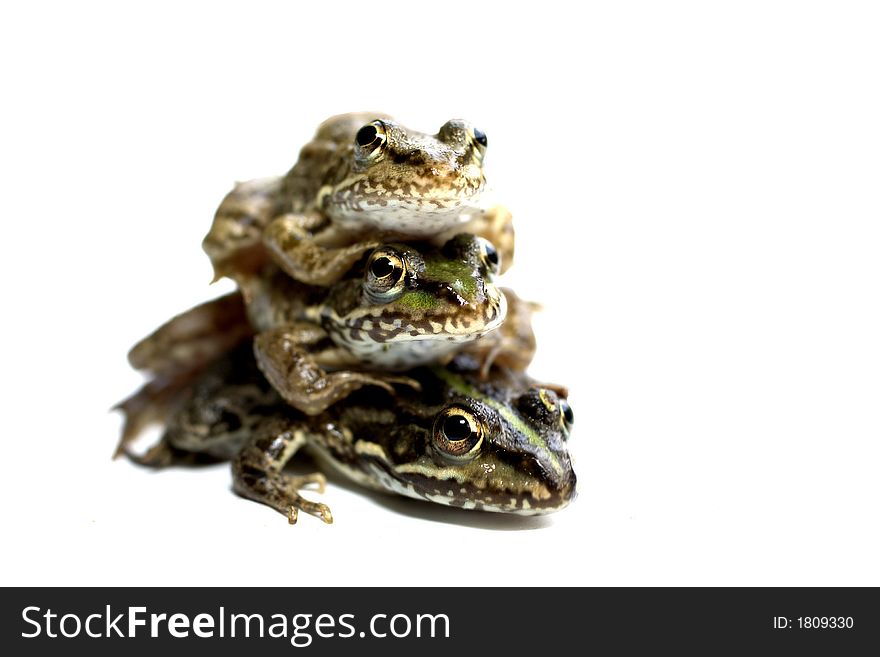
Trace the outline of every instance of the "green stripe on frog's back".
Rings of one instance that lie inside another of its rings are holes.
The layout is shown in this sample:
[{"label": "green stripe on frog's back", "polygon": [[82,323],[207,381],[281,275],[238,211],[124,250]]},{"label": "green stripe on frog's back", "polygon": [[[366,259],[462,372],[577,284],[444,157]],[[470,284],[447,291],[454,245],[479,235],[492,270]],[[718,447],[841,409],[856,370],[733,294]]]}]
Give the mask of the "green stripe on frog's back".
[{"label": "green stripe on frog's back", "polygon": [[477,389],[469,384],[461,377],[442,367],[432,367],[431,371],[456,391],[478,400],[494,409],[506,420],[525,436],[531,444],[545,451],[557,475],[563,475],[563,470],[556,455],[552,452],[540,433],[529,426],[509,407],[495,399],[482,393]]}]

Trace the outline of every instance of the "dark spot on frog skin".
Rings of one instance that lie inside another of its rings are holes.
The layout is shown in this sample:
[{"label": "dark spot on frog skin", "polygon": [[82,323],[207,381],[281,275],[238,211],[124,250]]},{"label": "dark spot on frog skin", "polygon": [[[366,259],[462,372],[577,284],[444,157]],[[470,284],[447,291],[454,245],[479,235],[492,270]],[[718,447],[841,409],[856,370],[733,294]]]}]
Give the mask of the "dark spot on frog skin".
[{"label": "dark spot on frog skin", "polygon": [[425,156],[421,151],[410,151],[408,152],[395,152],[392,156],[392,161],[396,164],[407,164],[413,166],[425,165],[426,161]]}]

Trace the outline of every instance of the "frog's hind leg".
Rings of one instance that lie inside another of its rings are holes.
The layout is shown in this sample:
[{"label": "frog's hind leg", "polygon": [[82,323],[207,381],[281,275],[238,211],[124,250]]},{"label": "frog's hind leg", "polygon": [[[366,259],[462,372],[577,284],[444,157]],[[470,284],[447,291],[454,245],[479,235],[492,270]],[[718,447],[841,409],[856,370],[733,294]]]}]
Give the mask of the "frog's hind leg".
[{"label": "frog's hind leg", "polygon": [[[148,427],[155,424],[165,425],[167,420],[183,401],[184,392],[196,373],[189,371],[179,371],[176,376],[155,378],[142,386],[136,393],[114,406],[113,410],[120,410],[124,416],[122,432],[113,455],[114,459],[124,454],[132,460],[145,465],[159,465],[158,461],[153,463],[151,458],[146,458],[149,453],[139,457],[130,451],[130,444]],[[157,458],[162,450],[158,443],[151,451],[155,450],[153,456]],[[160,460],[164,463],[167,459],[163,456]]]},{"label": "frog's hind leg", "polygon": [[214,267],[214,281],[218,280],[224,276],[235,278],[239,275],[257,272],[269,259],[262,242],[262,232],[272,217],[280,211],[284,201],[283,187],[284,181],[282,177],[271,177],[238,183],[224,199],[217,210],[211,227],[202,244]]},{"label": "frog's hind leg", "polygon": [[305,322],[299,322],[258,334],[254,341],[254,351],[258,365],[266,378],[288,403],[307,414],[316,415],[361,387],[374,385],[393,393],[393,384],[402,384],[418,389],[419,383],[408,377],[379,373],[370,373],[348,370],[326,372],[312,355],[320,352],[323,363],[344,358],[335,347],[322,347],[321,343],[330,339],[321,327]]},{"label": "frog's hind leg", "polygon": [[138,457],[129,452],[128,447],[145,428],[153,424],[165,424],[169,416],[185,399],[185,391],[209,364],[222,355],[228,353],[254,333],[247,319],[241,293],[235,292],[199,305],[174,317],[134,346],[129,353],[129,361],[133,367],[151,374],[153,378],[133,395],[113,407],[125,414],[122,434],[114,454],[114,459],[124,453],[132,459],[143,463],[148,454]]},{"label": "frog's hind leg", "polygon": [[188,452],[176,448],[169,442],[167,432],[159,441],[140,454],[126,447],[123,451],[129,460],[139,465],[158,469],[175,466],[201,465],[216,462],[216,459],[211,459],[200,453]]},{"label": "frog's hind leg", "polygon": [[235,492],[244,497],[268,505],[286,516],[290,524],[296,524],[299,510],[320,518],[326,523],[332,523],[332,513],[327,505],[310,501],[300,495],[298,491],[313,484],[319,493],[324,493],[326,481],[324,475],[318,472],[302,476],[285,475],[282,470],[296,452],[307,442],[308,429],[305,424],[292,424],[279,418],[268,418],[254,429],[250,440],[233,461],[233,479]]},{"label": "frog's hind leg", "polygon": [[248,321],[242,295],[238,292],[233,292],[196,306],[172,318],[134,346],[128,354],[129,363],[136,369],[147,371],[156,375],[179,378],[183,371],[198,371],[252,335],[253,331]]},{"label": "frog's hind leg", "polygon": [[310,230],[306,227],[312,220],[302,215],[285,214],[275,219],[267,227],[263,236],[264,244],[278,265],[289,275],[299,281],[312,285],[327,286],[339,281],[365,253],[378,247],[381,243],[374,241],[361,241],[350,245],[338,247],[326,246],[316,243]]}]

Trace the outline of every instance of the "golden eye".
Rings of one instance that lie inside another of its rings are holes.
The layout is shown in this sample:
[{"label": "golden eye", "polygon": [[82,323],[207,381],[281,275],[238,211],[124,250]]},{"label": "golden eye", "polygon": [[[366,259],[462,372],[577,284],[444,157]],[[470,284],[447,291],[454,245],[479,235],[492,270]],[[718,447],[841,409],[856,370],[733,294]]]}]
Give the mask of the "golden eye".
[{"label": "golden eye", "polygon": [[499,273],[500,269],[500,256],[493,244],[484,238],[477,238],[479,246],[481,259],[489,273],[495,275]]},{"label": "golden eye", "polygon": [[434,446],[445,458],[455,461],[464,461],[474,459],[479,452],[483,441],[484,432],[482,423],[469,411],[461,407],[453,406],[447,408],[440,412],[435,420],[433,442]]},{"label": "golden eye", "polygon": [[387,248],[380,248],[372,253],[367,263],[365,274],[365,289],[371,297],[379,301],[388,301],[402,293],[405,287],[406,279],[406,266],[404,261],[395,250]]},{"label": "golden eye", "polygon": [[359,129],[355,137],[355,141],[358,151],[363,155],[369,157],[379,153],[384,146],[387,140],[387,133],[385,123],[378,120],[370,123]]}]

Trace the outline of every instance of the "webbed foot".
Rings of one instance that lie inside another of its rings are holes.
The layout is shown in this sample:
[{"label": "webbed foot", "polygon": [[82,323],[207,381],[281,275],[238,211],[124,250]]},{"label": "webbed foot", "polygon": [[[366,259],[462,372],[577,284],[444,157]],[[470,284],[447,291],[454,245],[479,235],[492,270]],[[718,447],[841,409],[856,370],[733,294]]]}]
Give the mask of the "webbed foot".
[{"label": "webbed foot", "polygon": [[318,493],[324,493],[327,478],[319,472],[298,476],[285,475],[281,472],[285,463],[304,441],[302,434],[296,431],[284,431],[280,433],[272,431],[255,436],[250,445],[243,450],[233,462],[233,478],[235,492],[244,497],[268,505],[287,517],[289,524],[296,524],[300,511],[318,517],[329,525],[333,520],[332,513],[326,504],[311,501],[300,495],[300,490],[313,485]]}]

